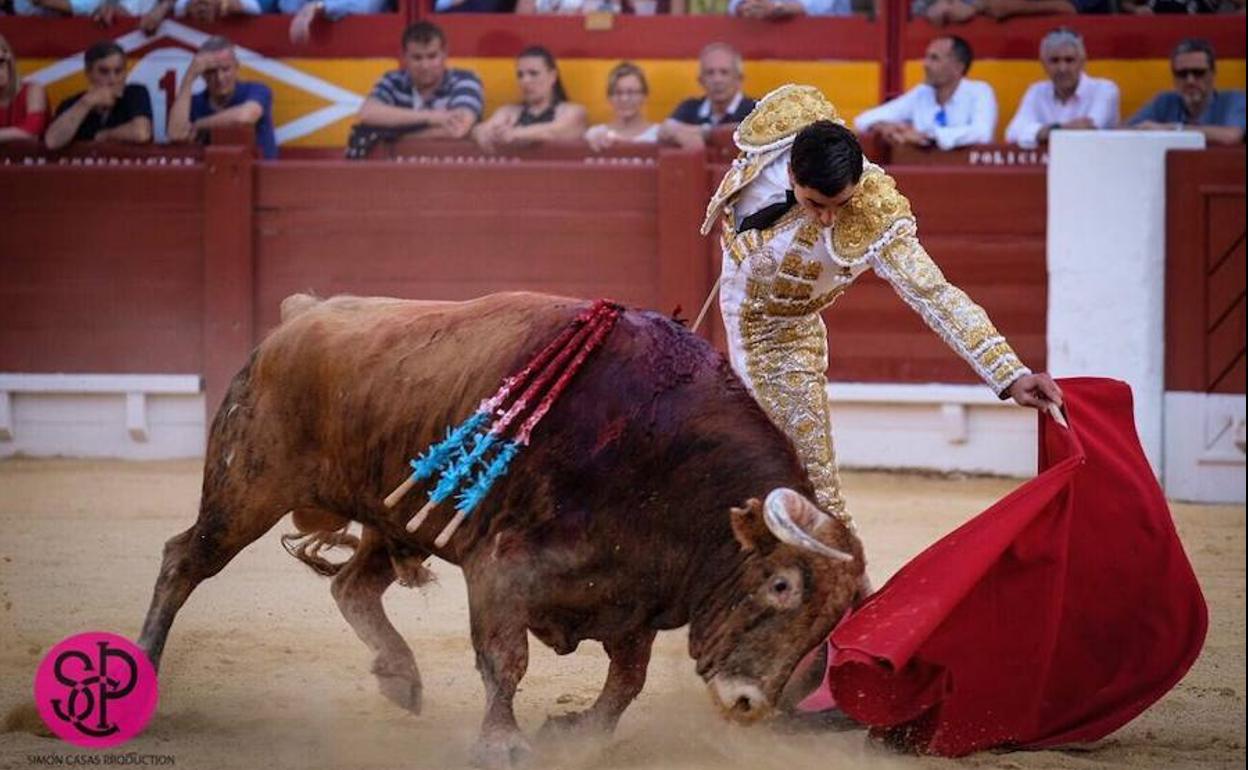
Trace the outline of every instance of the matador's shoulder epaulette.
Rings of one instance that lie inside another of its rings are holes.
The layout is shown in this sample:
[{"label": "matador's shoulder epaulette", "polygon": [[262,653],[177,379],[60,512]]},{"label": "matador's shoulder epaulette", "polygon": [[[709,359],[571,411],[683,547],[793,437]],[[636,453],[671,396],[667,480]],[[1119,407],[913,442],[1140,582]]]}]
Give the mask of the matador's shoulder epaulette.
[{"label": "matador's shoulder epaulette", "polygon": [[878,166],[869,163],[863,174],[858,192],[841,208],[832,232],[832,240],[837,256],[846,261],[855,262],[863,258],[876,243],[899,222],[905,220],[914,221],[909,201],[897,190],[895,180]]},{"label": "matador's shoulder epaulette", "polygon": [[816,87],[790,84],[776,89],[762,98],[734,132],[734,143],[740,152],[709,203],[702,229],[704,235],[710,232],[722,208],[742,189],[757,178],[764,168],[786,152],[801,129],[819,120],[842,122],[835,108]]}]

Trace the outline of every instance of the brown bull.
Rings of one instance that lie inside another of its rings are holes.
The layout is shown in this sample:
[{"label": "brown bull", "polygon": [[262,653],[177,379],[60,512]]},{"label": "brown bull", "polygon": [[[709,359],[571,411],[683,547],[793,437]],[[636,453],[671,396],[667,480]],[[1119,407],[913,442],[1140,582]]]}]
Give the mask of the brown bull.
[{"label": "brown bull", "polygon": [[677,323],[651,313],[627,311],[539,426],[530,445],[444,550],[431,543],[452,512],[440,509],[413,535],[403,527],[425,498],[420,487],[394,511],[383,506],[381,497],[409,472],[405,462],[442,437],[587,305],[579,300],[511,293],[457,304],[341,297],[322,302],[296,295],[283,304],[284,321],[260,346],[233,382],[211,427],[198,521],[168,542],[140,643],[157,665],[174,616],[198,583],[214,574],[291,510],[301,530],[329,536],[354,520],[364,527],[354,555],[339,571],[305,550],[300,557],[333,573],[332,593],[349,623],[376,654],[373,668],[384,694],[414,712],[420,709],[421,682],[412,653],[384,614],[380,596],[395,579],[419,581],[430,553],[462,567],[468,586],[472,640],[488,700],[476,759],[490,765],[507,765],[527,748],[513,715],[512,700],[527,665],[527,630],[563,655],[586,639],[600,640],[611,659],[606,684],[592,708],[556,722],[610,731],[643,685],[655,632],[690,624],[689,651],[719,706],[731,717],[749,722],[769,712],[801,656],[824,638],[852,600],[865,564],[854,534],[808,501],[814,493],[790,442],[766,417],[720,355]]}]

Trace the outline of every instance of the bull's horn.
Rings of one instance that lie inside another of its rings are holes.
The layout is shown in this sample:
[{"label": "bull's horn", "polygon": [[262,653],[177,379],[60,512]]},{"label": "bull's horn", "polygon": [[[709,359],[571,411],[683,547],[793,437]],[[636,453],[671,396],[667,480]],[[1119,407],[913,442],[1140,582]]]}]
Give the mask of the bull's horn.
[{"label": "bull's horn", "polygon": [[[780,541],[790,545],[843,561],[854,561],[852,555],[824,544],[814,537],[796,521],[790,511],[792,507],[796,507],[800,517],[809,521],[814,517],[827,517],[824,513],[816,508],[803,496],[792,489],[778,488],[769,493],[764,504],[764,520],[771,533]],[[812,524],[823,521],[819,518],[814,518]]]}]

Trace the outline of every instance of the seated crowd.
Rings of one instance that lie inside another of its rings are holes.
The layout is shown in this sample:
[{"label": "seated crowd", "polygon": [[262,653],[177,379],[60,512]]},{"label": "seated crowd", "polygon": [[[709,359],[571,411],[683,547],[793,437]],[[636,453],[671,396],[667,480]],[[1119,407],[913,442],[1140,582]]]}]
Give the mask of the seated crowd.
[{"label": "seated crowd", "polygon": [[[1211,44],[1201,39],[1185,39],[1176,46],[1170,58],[1174,90],[1161,93],[1124,123],[1120,123],[1118,86],[1109,80],[1086,75],[1087,52],[1079,33],[1060,27],[1048,33],[1039,44],[1039,58],[1048,79],[1030,85],[1006,129],[1005,141],[1029,149],[1046,144],[1053,131],[1128,128],[1147,130],[1190,130],[1204,133],[1209,144],[1243,144],[1245,131],[1245,92],[1215,89],[1216,58]],[[992,85],[968,78],[974,57],[969,43],[955,35],[944,35],[930,41],[924,57],[924,82],[883,105],[863,112],[853,122],[859,133],[873,133],[892,146],[950,149],[993,142],[999,113]]]},{"label": "seated crowd", "polygon": [[[227,17],[273,13],[292,15],[291,37],[304,40],[314,19],[336,20],[352,14],[374,14],[402,10],[407,0],[0,0],[0,14],[55,16],[88,16],[106,25],[121,16],[139,17],[141,27],[150,33],[164,19],[174,15],[206,24]],[[558,15],[602,13],[645,15],[718,15],[775,21],[801,16],[839,17],[876,14],[876,0],[433,0],[436,13],[505,13]],[[911,0],[911,18],[924,19],[937,26],[967,22],[979,15],[998,20],[1019,16],[1122,13],[1135,14],[1189,14],[1244,13],[1245,0]]]},{"label": "seated crowd", "polygon": [[[400,42],[400,68],[385,73],[361,105],[347,145],[347,158],[366,158],[375,144],[407,135],[446,139],[471,139],[486,152],[553,142],[586,141],[595,151],[631,143],[662,143],[685,148],[702,148],[713,127],[739,123],[755,105],[744,89],[743,57],[727,43],[710,43],[700,53],[698,81],[702,94],[682,101],[662,123],[651,122],[645,110],[650,88],[644,71],[635,63],[621,62],[608,75],[605,89],[613,115],[610,122],[589,126],[586,109],[566,93],[554,55],[538,45],[527,48],[515,60],[519,99],[485,115],[484,87],[476,73],[448,66],[449,43],[439,26],[425,20],[406,27]],[[1170,60],[1174,90],[1162,92],[1122,124],[1119,112],[1119,88],[1111,81],[1086,74],[1087,51],[1079,33],[1058,27],[1039,41],[1039,58],[1048,79],[1030,85],[1005,131],[1006,141],[1028,149],[1044,145],[1055,131],[1125,128],[1201,131],[1210,144],[1240,145],[1245,139],[1245,92],[1217,90],[1215,50],[1205,40],[1185,39],[1176,46]],[[125,52],[111,40],[93,45],[83,57],[88,89],[61,102],[53,112],[40,85],[20,82],[12,47],[0,36],[0,141],[41,140],[51,150],[76,141],[151,142],[152,105],[145,86],[125,83]],[[944,150],[993,142],[998,121],[997,101],[991,84],[969,78],[974,56],[969,43],[955,35],[942,34],[929,42],[924,59],[924,82],[898,97],[855,117],[853,128],[889,144]],[[210,129],[232,126],[254,127],[257,148],[266,159],[277,156],[270,88],[238,79],[239,63],[229,39],[214,35],[205,41],[193,59],[170,109],[167,134],[172,142],[202,140]],[[199,77],[206,86],[198,95],[191,95]]]},{"label": "seated crowd", "polygon": [[198,23],[212,23],[231,16],[252,16],[268,13],[291,14],[290,36],[296,43],[308,40],[312,23],[318,18],[336,20],[348,15],[390,12],[396,9],[395,0],[0,0],[0,12],[24,16],[85,16],[107,26],[120,17],[137,17],[142,31],[152,34],[163,20],[170,17],[187,18]]}]

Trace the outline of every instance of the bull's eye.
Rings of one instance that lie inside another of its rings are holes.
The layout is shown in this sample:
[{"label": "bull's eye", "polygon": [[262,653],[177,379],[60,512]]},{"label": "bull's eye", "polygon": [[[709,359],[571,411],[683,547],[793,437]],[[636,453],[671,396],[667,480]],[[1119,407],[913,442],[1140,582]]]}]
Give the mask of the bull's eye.
[{"label": "bull's eye", "polygon": [[794,568],[786,567],[778,570],[770,576],[766,584],[764,601],[768,604],[779,609],[791,609],[801,603],[802,581],[800,573]]}]

